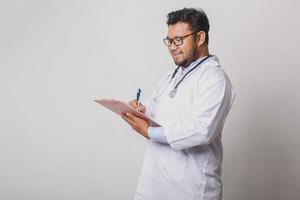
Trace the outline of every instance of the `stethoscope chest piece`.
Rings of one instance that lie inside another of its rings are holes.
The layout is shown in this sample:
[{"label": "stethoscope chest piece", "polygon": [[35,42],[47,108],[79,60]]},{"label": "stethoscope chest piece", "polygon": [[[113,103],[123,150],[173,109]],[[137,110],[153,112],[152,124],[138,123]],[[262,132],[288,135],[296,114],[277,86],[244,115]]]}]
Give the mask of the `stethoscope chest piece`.
[{"label": "stethoscope chest piece", "polygon": [[176,95],[177,91],[176,87],[175,89],[172,89],[169,94],[170,99],[171,98],[174,98]]}]

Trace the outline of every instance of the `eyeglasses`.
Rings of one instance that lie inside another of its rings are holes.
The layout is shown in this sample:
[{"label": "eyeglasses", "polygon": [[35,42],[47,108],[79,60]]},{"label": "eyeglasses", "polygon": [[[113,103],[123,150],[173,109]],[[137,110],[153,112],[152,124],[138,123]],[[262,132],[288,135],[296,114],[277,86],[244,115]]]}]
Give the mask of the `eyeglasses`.
[{"label": "eyeglasses", "polygon": [[175,45],[175,46],[179,46],[183,44],[183,39],[198,32],[199,31],[194,31],[196,32],[193,32],[187,35],[179,37],[176,37],[172,39],[167,38],[163,39],[164,43],[167,47],[171,47],[173,42]]}]

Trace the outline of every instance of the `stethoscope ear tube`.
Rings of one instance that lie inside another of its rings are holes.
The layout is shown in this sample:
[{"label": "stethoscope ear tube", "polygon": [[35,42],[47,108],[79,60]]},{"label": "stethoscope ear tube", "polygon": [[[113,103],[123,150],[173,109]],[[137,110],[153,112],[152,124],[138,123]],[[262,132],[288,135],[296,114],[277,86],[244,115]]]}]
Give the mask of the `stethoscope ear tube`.
[{"label": "stethoscope ear tube", "polygon": [[[211,57],[212,57],[212,55],[208,55],[207,57],[203,59],[190,70],[186,73],[183,77],[175,86],[170,92],[169,95],[170,98],[174,98],[176,96],[177,90],[177,89],[180,84],[185,78],[186,76],[194,70],[206,60]],[[154,99],[155,101],[159,101],[159,98],[162,94],[167,88],[170,83],[177,73],[180,67],[179,65],[174,71],[169,81],[168,82],[168,83],[160,93],[160,94],[155,97]]]},{"label": "stethoscope ear tube", "polygon": [[[174,90],[173,88],[169,94],[169,97],[172,98],[174,98],[176,96],[177,90],[177,89],[180,84],[185,78],[186,76],[194,70],[206,60],[210,57],[212,56],[210,55],[207,56],[207,57],[203,59],[196,65],[184,75],[182,79],[175,85]],[[174,78],[179,68],[180,67],[177,67],[173,74],[172,78]]]},{"label": "stethoscope ear tube", "polygon": [[172,75],[171,80],[174,78],[178,71],[180,67],[179,65],[175,70]]}]

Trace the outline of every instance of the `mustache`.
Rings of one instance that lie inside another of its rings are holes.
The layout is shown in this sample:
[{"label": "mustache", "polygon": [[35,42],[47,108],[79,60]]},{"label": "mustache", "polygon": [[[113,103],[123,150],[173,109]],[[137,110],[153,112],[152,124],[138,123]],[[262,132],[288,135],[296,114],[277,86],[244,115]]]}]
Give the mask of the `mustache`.
[{"label": "mustache", "polygon": [[176,51],[171,51],[171,54],[178,54],[182,53],[182,51],[178,51],[174,50]]}]

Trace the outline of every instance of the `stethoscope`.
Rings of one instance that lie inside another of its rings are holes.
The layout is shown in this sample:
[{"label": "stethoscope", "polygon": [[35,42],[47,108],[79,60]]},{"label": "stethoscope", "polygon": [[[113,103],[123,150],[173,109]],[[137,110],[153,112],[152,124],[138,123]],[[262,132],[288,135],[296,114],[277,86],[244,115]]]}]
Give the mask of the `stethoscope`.
[{"label": "stethoscope", "polygon": [[[170,98],[174,98],[175,97],[177,93],[177,89],[178,87],[188,74],[189,74],[205,61],[209,58],[213,56],[211,55],[209,55],[203,59],[198,63],[184,75],[171,91],[170,90],[169,96]],[[169,80],[167,84],[164,88],[160,93],[159,95],[155,95],[157,96],[153,99],[156,101],[159,101],[160,96],[163,94],[169,85],[170,84],[177,73],[180,67],[179,65],[174,71],[172,75],[170,80]]]}]

